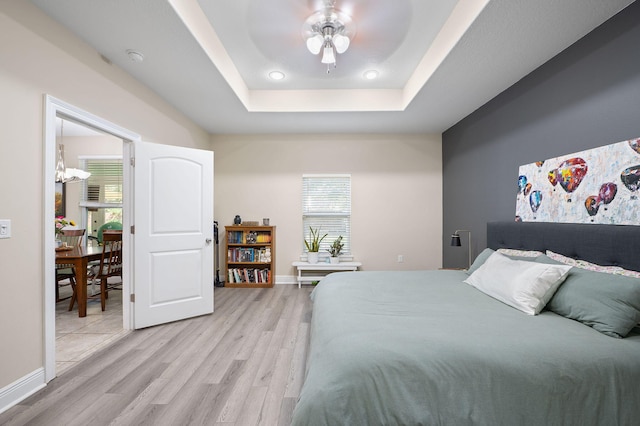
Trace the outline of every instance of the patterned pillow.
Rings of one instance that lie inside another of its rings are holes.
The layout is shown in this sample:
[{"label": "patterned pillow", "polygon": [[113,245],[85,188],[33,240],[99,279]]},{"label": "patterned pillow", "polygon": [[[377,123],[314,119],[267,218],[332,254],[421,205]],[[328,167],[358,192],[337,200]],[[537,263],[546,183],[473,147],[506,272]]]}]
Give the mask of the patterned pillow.
[{"label": "patterned pillow", "polygon": [[[612,274],[625,275],[621,272],[626,271],[622,268],[617,266],[605,266],[599,265],[583,260],[579,259],[575,259],[547,250],[546,255],[552,259],[566,265],[572,266],[591,271],[607,273]],[[637,274],[636,277],[640,276],[640,273]],[[633,272],[632,270],[627,272]]]},{"label": "patterned pillow", "polygon": [[499,248],[496,252],[512,257],[532,257],[534,258],[543,255],[544,253],[539,251],[529,250],[512,249],[504,248]]},{"label": "patterned pillow", "polygon": [[622,268],[620,268],[620,270],[613,273],[620,275],[635,278],[640,278],[640,272],[631,270],[627,270]]}]

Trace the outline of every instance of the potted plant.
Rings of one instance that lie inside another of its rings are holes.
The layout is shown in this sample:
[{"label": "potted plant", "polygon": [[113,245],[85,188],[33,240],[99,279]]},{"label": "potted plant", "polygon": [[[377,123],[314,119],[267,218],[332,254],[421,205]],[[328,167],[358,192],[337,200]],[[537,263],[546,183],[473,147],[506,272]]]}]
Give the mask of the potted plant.
[{"label": "potted plant", "polygon": [[304,242],[306,247],[308,251],[308,263],[314,264],[318,262],[318,253],[320,248],[320,244],[327,235],[327,233],[320,237],[319,228],[314,230],[311,226],[310,228],[309,240],[305,239]]},{"label": "potted plant", "polygon": [[68,221],[65,217],[61,216],[57,216],[55,219],[55,236],[56,248],[61,247],[62,245],[61,237],[63,233],[63,229],[68,225],[75,226],[75,222],[71,220]]},{"label": "potted plant", "polygon": [[339,256],[344,245],[342,242],[342,238],[341,234],[337,239],[335,239],[327,251],[330,253],[330,262],[331,264],[335,264],[339,263]]}]

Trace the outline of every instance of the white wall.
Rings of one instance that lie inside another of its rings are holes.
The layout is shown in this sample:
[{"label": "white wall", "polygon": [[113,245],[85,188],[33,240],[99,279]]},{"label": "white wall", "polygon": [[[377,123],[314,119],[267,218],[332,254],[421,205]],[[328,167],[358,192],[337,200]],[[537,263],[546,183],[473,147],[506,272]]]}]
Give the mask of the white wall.
[{"label": "white wall", "polygon": [[43,285],[45,274],[54,274],[42,268],[43,224],[43,126],[44,95],[48,94],[141,135],[146,141],[206,149],[210,147],[209,135],[166,103],[159,97],[119,69],[102,61],[98,53],[42,13],[29,2],[18,0],[0,1],[0,119],[2,124],[0,181],[5,183],[0,190],[0,218],[12,220],[12,238],[0,240],[0,342],[0,390],[41,368],[44,364]]},{"label": "white wall", "polygon": [[[442,222],[442,173],[441,135],[276,135],[214,136],[212,146],[215,153],[215,217],[222,228],[233,223],[234,216],[238,214],[245,220],[259,220],[269,216],[271,225],[277,226],[276,255],[276,275],[281,277],[295,275],[290,263],[299,259],[303,245],[301,207],[302,175],[306,173],[350,173],[352,180],[352,252],[356,260],[362,262],[365,270],[408,270],[437,268],[441,266]],[[404,263],[397,263],[397,255],[404,255]]]}]

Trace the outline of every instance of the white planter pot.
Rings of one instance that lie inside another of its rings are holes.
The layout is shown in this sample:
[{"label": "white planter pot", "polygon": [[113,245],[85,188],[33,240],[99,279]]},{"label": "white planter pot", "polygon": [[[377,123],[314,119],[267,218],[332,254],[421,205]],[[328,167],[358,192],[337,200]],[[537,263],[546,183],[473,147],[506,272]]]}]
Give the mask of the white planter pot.
[{"label": "white planter pot", "polygon": [[318,259],[319,253],[317,252],[308,252],[307,259],[308,259],[308,263],[312,264],[316,264],[318,263]]},{"label": "white planter pot", "polygon": [[330,257],[330,263],[333,264],[338,264],[340,260],[339,257]]}]

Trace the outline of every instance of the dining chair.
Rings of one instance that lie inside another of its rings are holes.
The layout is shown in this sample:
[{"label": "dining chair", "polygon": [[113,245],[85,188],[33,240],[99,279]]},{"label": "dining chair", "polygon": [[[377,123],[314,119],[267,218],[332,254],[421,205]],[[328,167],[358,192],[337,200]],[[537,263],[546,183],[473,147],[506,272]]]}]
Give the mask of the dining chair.
[{"label": "dining chair", "polygon": [[114,221],[105,223],[98,228],[97,232],[97,236],[89,235],[88,238],[90,241],[95,243],[98,245],[102,245],[103,239],[103,233],[108,232],[114,230],[118,231],[123,229],[122,223]]},{"label": "dining chair", "polygon": [[87,229],[62,229],[62,235],[59,237],[63,244],[64,245],[70,247],[77,247],[81,246],[83,241],[83,237]]},{"label": "dining chair", "polygon": [[[56,264],[56,303],[60,301],[68,299],[70,297],[60,298],[59,294],[60,287],[70,285],[75,292],[75,270],[72,264]],[[82,245],[83,238],[86,231],[85,229],[63,229],[60,238],[64,245],[62,249],[66,247],[74,247]],[[61,283],[66,280],[70,281],[67,283]]]},{"label": "dining chair", "polygon": [[[108,288],[108,278],[116,276],[122,277],[122,230],[111,230],[103,232],[102,239],[102,253],[100,261],[98,265],[92,267],[89,273],[92,279],[100,280],[100,290],[101,308],[103,312],[106,307],[106,301],[109,289],[117,289],[114,287]],[[75,287],[69,310],[71,310],[77,298]]]}]

